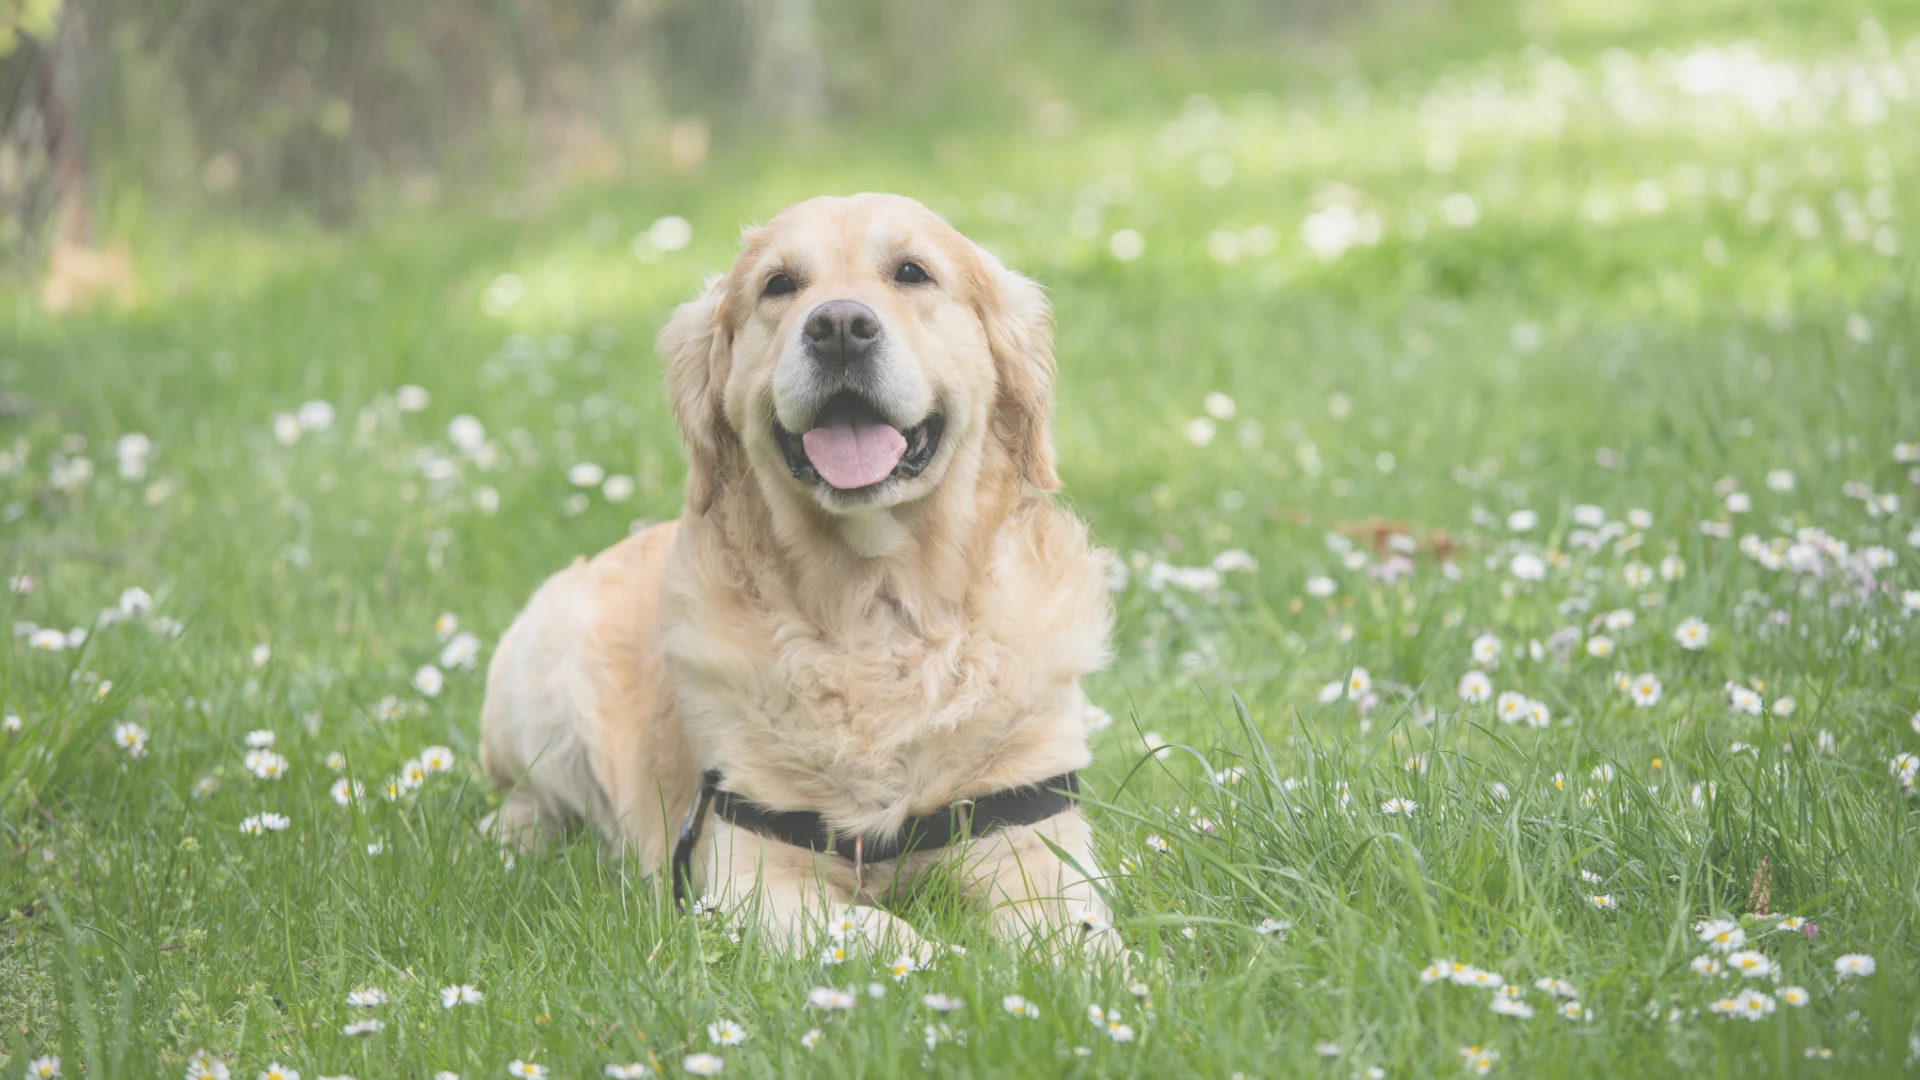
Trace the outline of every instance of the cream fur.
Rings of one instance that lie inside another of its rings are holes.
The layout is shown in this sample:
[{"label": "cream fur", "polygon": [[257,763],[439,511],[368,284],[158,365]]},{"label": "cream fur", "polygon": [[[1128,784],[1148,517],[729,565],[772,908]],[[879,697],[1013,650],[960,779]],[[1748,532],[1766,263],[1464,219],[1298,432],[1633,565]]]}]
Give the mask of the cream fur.
[{"label": "cream fur", "polygon": [[[909,198],[869,195],[802,202],[748,235],[733,269],[675,314],[660,338],[670,396],[689,454],[688,502],[681,520],[649,529],[550,578],[505,635],[491,663],[482,722],[483,766],[508,797],[489,827],[513,842],[536,843],[570,820],[589,823],[650,871],[661,867],[702,768],[720,768],[728,788],[772,808],[818,810],[840,829],[877,833],[956,800],[1042,779],[1089,763],[1079,678],[1106,663],[1111,607],[1083,525],[1051,502],[1054,474],[1048,422],[1053,373],[1048,312],[1040,292]],[[1039,839],[1043,834],[1094,874],[1089,830],[1077,811],[1029,828],[1006,830],[957,850],[918,854],[856,873],[848,860],[801,851],[709,819],[697,870],[709,893],[752,909],[765,927],[802,948],[826,912],[856,903],[873,931],[919,940],[883,910],[936,864],[957,859],[968,889],[1011,935],[1033,936],[1106,912],[1092,885]],[[820,301],[857,298],[881,315],[902,393],[936,402],[948,426],[928,470],[870,505],[842,508],[790,476],[772,436],[775,372],[794,359],[795,326]],[[785,269],[805,279],[793,303],[760,296],[767,275]],[[890,280],[899,257],[925,265],[935,284],[903,290]]]}]

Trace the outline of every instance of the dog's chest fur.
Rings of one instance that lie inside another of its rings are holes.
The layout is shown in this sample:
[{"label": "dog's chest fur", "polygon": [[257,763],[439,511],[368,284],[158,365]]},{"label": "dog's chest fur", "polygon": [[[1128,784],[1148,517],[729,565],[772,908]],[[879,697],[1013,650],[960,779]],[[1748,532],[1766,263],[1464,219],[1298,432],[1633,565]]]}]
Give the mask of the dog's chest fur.
[{"label": "dog's chest fur", "polygon": [[742,590],[737,562],[724,578],[697,551],[682,562],[681,593],[665,607],[666,651],[675,693],[697,762],[723,770],[730,788],[775,808],[818,810],[845,829],[884,831],[905,817],[959,798],[1034,781],[1087,763],[1080,677],[1104,663],[1111,610],[1078,524],[1048,519],[1035,534],[1003,537],[995,557],[957,602],[931,602],[914,592],[911,578],[878,571],[868,580],[851,584],[830,626],[799,613],[804,607],[772,593],[785,585],[761,580]]}]

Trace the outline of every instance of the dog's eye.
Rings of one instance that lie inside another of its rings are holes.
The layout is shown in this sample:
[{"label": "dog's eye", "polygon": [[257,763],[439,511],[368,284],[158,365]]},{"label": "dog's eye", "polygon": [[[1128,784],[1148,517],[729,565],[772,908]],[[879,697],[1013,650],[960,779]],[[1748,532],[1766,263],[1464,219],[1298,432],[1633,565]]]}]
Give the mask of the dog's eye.
[{"label": "dog's eye", "polygon": [[797,284],[792,277],[784,273],[779,273],[772,276],[767,282],[763,290],[763,296],[778,296],[791,294],[797,291]]},{"label": "dog's eye", "polygon": [[894,276],[894,281],[905,284],[918,284],[930,280],[928,274],[919,264],[910,261],[901,263]]}]

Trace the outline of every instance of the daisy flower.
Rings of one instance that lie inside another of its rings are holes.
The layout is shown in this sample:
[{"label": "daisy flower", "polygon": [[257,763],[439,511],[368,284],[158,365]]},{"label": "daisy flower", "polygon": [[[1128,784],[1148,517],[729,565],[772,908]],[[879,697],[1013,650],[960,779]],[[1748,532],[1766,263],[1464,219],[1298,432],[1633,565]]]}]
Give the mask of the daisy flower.
[{"label": "daisy flower", "polygon": [[1549,727],[1551,723],[1551,713],[1548,707],[1542,702],[1535,699],[1528,699],[1525,719],[1530,727],[1539,728]]},{"label": "daisy flower", "polygon": [[1493,686],[1489,677],[1483,672],[1476,670],[1464,674],[1458,683],[1458,696],[1464,703],[1477,704],[1486,702],[1493,695]]},{"label": "daisy flower", "polygon": [[1587,884],[1597,885],[1602,883],[1603,879],[1601,875],[1597,873],[1583,868],[1579,872],[1579,878],[1582,883]]},{"label": "daisy flower", "polygon": [[1560,1005],[1557,1010],[1560,1015],[1569,1020],[1576,1021],[1587,1021],[1592,1019],[1592,1013],[1590,1009],[1577,1001],[1567,1001]]},{"label": "daisy flower", "polygon": [[1636,615],[1631,609],[1616,609],[1609,612],[1602,617],[1605,628],[1610,631],[1616,633],[1622,632],[1633,627],[1638,619]]},{"label": "daisy flower", "polygon": [[454,767],[454,753],[449,747],[435,745],[424,749],[417,759],[422,768],[429,773],[446,773]]},{"label": "daisy flower", "polygon": [[1491,634],[1482,634],[1475,638],[1470,649],[1470,654],[1474,663],[1481,666],[1487,666],[1496,662],[1500,656],[1502,645],[1499,638]]},{"label": "daisy flower", "polygon": [[300,1073],[282,1066],[277,1062],[273,1062],[263,1071],[258,1074],[257,1080],[299,1080]]},{"label": "daisy flower", "polygon": [[472,633],[462,632],[455,635],[443,647],[438,657],[438,666],[443,669],[453,669],[470,670],[475,667],[482,646],[480,640]]},{"label": "daisy flower", "polygon": [[1346,682],[1345,690],[1349,699],[1358,701],[1371,691],[1372,685],[1370,674],[1365,668],[1356,666],[1351,670]]},{"label": "daisy flower", "polygon": [[818,1028],[807,1030],[801,1037],[800,1042],[804,1049],[813,1050],[823,1038],[823,1032]]},{"label": "daisy flower", "polygon": [[1605,635],[1596,635],[1586,640],[1585,651],[1594,658],[1603,659],[1610,657],[1615,649],[1615,642],[1612,637]]},{"label": "daisy flower", "polygon": [[427,771],[423,763],[415,759],[403,763],[396,779],[402,790],[409,791],[417,789],[425,783]]},{"label": "daisy flower", "polygon": [[1534,1009],[1524,1001],[1504,993],[1496,993],[1490,1002],[1489,1010],[1498,1015],[1519,1019],[1531,1019],[1534,1015]]},{"label": "daisy flower", "polygon": [[1674,638],[1682,647],[1690,651],[1697,651],[1706,647],[1710,638],[1710,626],[1697,617],[1687,617],[1674,630]]},{"label": "daisy flower", "polygon": [[546,1066],[517,1059],[509,1063],[507,1070],[509,1076],[523,1080],[545,1080],[548,1070]]},{"label": "daisy flower", "polygon": [[1690,969],[1698,975],[1704,978],[1717,978],[1725,975],[1725,969],[1718,959],[1709,954],[1703,954],[1693,957],[1689,964]]},{"label": "daisy flower", "polygon": [[1040,1011],[1036,1005],[1022,996],[1016,994],[1003,997],[1002,1002],[1003,1009],[1011,1015],[1031,1019],[1039,1019]]},{"label": "daisy flower", "polygon": [[1771,995],[1755,990],[1748,990],[1734,996],[1731,1014],[1754,1023],[1775,1012],[1776,1002]]},{"label": "daisy flower", "polygon": [[1756,716],[1763,711],[1763,700],[1761,695],[1745,687],[1729,684],[1728,688],[1730,708],[1734,711]]},{"label": "daisy flower", "polygon": [[1170,852],[1172,845],[1157,833],[1149,833],[1144,840],[1145,846],[1156,853],[1165,854]]},{"label": "daisy flower", "polygon": [[1808,923],[1804,918],[1797,916],[1786,916],[1776,926],[1781,930],[1800,932]]},{"label": "daisy flower", "polygon": [[829,937],[837,942],[859,937],[864,931],[864,916],[852,908],[848,909],[828,922],[826,930]]},{"label": "daisy flower", "polygon": [[342,1030],[344,1034],[350,1037],[357,1037],[370,1035],[383,1030],[385,1026],[384,1022],[376,1018],[369,1018],[347,1023]]},{"label": "daisy flower", "polygon": [[740,1025],[732,1020],[722,1019],[707,1026],[708,1038],[717,1046],[736,1046],[741,1044],[747,1039],[747,1031]]},{"label": "daisy flower", "polygon": [[1540,557],[1531,553],[1521,553],[1513,557],[1509,565],[1510,570],[1516,579],[1530,582],[1543,580],[1546,572],[1546,564]]},{"label": "daisy flower", "polygon": [[1450,976],[1452,968],[1452,962],[1445,959],[1436,959],[1433,963],[1423,969],[1420,974],[1421,984],[1427,984],[1447,980]]},{"label": "daisy flower", "polygon": [[1454,981],[1476,988],[1496,990],[1505,985],[1505,980],[1498,972],[1476,969],[1468,969],[1464,979],[1458,978]]},{"label": "daisy flower", "polygon": [[443,1008],[450,1010],[459,1005],[478,1005],[484,1000],[484,994],[471,984],[461,984],[440,988],[439,995]]},{"label": "daisy flower", "polygon": [[646,1064],[636,1062],[627,1064],[611,1063],[604,1065],[601,1071],[603,1076],[611,1080],[637,1080],[652,1075],[652,1068]]},{"label": "daisy flower", "polygon": [[1381,813],[1389,815],[1403,815],[1410,816],[1418,809],[1418,804],[1414,800],[1396,797],[1388,799],[1381,804]]},{"label": "daisy flower", "polygon": [[[149,735],[146,729],[140,724],[131,722],[123,722],[115,725],[113,732],[113,741],[132,758],[143,758],[146,754]],[[58,1069],[58,1058],[50,1058],[54,1063],[54,1067]]]},{"label": "daisy flower", "polygon": [[857,999],[851,989],[843,990],[831,987],[815,987],[809,993],[807,1001],[808,1005],[825,1011],[848,1010],[853,1008]]},{"label": "daisy flower", "polygon": [[1652,582],[1652,569],[1645,564],[1638,561],[1633,561],[1626,564],[1623,568],[1623,576],[1628,587],[1635,590],[1643,589]]},{"label": "daisy flower", "polygon": [[1618,901],[1609,894],[1600,894],[1587,897],[1593,907],[1602,910],[1613,910],[1618,908]]},{"label": "daisy flower", "polygon": [[924,1006],[937,1012],[945,1013],[959,1009],[964,1004],[961,1000],[942,993],[930,993],[923,996],[921,1000]]},{"label": "daisy flower", "polygon": [[1134,1028],[1114,1018],[1107,1023],[1106,1030],[1109,1038],[1115,1043],[1124,1043],[1133,1041],[1135,1037]]},{"label": "daisy flower", "polygon": [[346,1004],[352,1007],[374,1007],[388,1004],[389,997],[385,991],[377,988],[362,988],[349,991],[346,997]]},{"label": "daisy flower", "polygon": [[1726,963],[1730,969],[1747,978],[1758,978],[1768,976],[1773,969],[1772,963],[1764,954],[1751,950],[1743,950],[1731,953],[1727,956]]},{"label": "daisy flower", "polygon": [[1502,722],[1510,724],[1515,723],[1526,717],[1529,711],[1530,700],[1523,694],[1513,691],[1508,691],[1499,695],[1496,704],[1496,715]]},{"label": "daisy flower", "polygon": [[430,698],[438,696],[444,686],[444,675],[436,665],[428,664],[418,668],[413,676],[412,685],[422,695]]},{"label": "daisy flower", "polygon": [[194,1052],[189,1058],[183,1080],[230,1080],[230,1071],[225,1064],[202,1048]]},{"label": "daisy flower", "polygon": [[264,780],[274,780],[284,775],[289,767],[289,761],[283,756],[270,750],[262,749],[253,749],[246,754],[244,760],[245,767],[258,778]]},{"label": "daisy flower", "polygon": [[901,954],[892,963],[889,968],[889,973],[895,982],[903,981],[919,967],[915,958],[910,954]]},{"label": "daisy flower", "polygon": [[240,830],[247,835],[262,835],[267,832],[284,831],[291,823],[286,815],[270,812],[250,815],[241,821]]},{"label": "daisy flower", "polygon": [[1890,762],[1890,772],[1897,778],[1903,781],[1912,781],[1920,771],[1920,756],[1907,752],[1902,752],[1894,756]]},{"label": "daisy flower", "polygon": [[1467,1070],[1472,1072],[1477,1076],[1486,1076],[1498,1061],[1500,1055],[1496,1049],[1474,1046],[1462,1047],[1461,1053]]},{"label": "daisy flower", "polygon": [[1255,933],[1261,936],[1271,936],[1283,939],[1294,925],[1289,921],[1268,917],[1255,926]]},{"label": "daisy flower", "polygon": [[724,1059],[710,1053],[701,1052],[688,1055],[682,1061],[683,1070],[696,1076],[709,1077],[718,1075],[723,1069],[725,1064]]},{"label": "daisy flower", "polygon": [[1776,998],[1781,1002],[1795,1008],[1804,1007],[1810,1000],[1810,995],[1805,988],[1796,985],[1783,987],[1775,991]]},{"label": "daisy flower", "polygon": [[1746,932],[1734,920],[1710,920],[1700,923],[1696,928],[1698,939],[1715,952],[1728,953],[1741,949],[1746,941]]},{"label": "daisy flower", "polygon": [[847,958],[847,950],[844,945],[834,944],[824,948],[820,958],[823,965],[830,966],[836,966],[845,962]]},{"label": "daisy flower", "polygon": [[1578,991],[1571,983],[1563,979],[1542,977],[1534,983],[1536,989],[1554,996],[1573,999],[1578,997]]},{"label": "daisy flower", "polygon": [[327,753],[325,763],[328,769],[335,772],[342,771],[346,765],[345,755],[337,751]]},{"label": "daisy flower", "polygon": [[1837,976],[1843,979],[1851,977],[1861,977],[1873,975],[1877,966],[1874,957],[1864,954],[1846,954],[1835,959],[1834,966]]},{"label": "daisy flower", "polygon": [[1663,692],[1663,685],[1659,677],[1650,673],[1634,676],[1629,689],[1629,694],[1636,707],[1646,708],[1657,704],[1661,699]]},{"label": "daisy flower", "polygon": [[1311,596],[1317,598],[1324,598],[1332,596],[1337,590],[1338,586],[1331,578],[1324,576],[1309,577],[1305,584],[1305,591]]},{"label": "daisy flower", "polygon": [[48,1055],[34,1059],[27,1064],[25,1075],[28,1080],[43,1080],[43,1078],[53,1078],[62,1076],[61,1060],[58,1056]]},{"label": "daisy flower", "polygon": [[364,786],[358,781],[342,777],[335,780],[329,789],[329,794],[332,800],[341,806],[347,806],[364,797]]},{"label": "daisy flower", "polygon": [[274,745],[276,738],[275,732],[268,729],[259,729],[247,733],[244,738],[244,744],[250,749],[267,749]]}]

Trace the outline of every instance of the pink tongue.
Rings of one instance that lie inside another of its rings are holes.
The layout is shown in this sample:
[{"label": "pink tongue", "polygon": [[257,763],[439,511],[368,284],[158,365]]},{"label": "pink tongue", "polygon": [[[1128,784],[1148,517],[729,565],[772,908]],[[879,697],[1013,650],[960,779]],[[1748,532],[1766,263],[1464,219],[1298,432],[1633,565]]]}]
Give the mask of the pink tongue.
[{"label": "pink tongue", "polygon": [[886,424],[864,423],[860,424],[838,424],[813,428],[803,434],[802,441],[808,458],[825,482],[838,489],[851,489],[869,486],[887,478],[904,455],[907,441],[898,430]]}]

